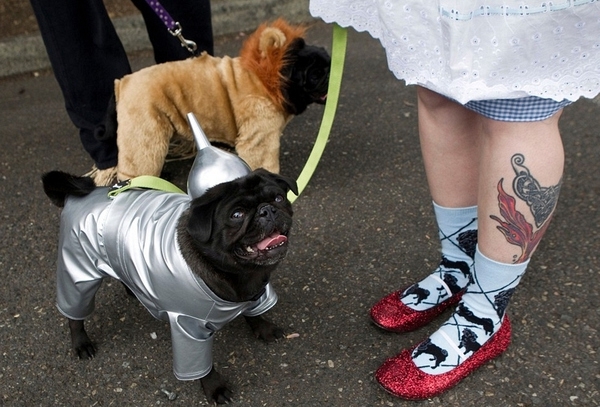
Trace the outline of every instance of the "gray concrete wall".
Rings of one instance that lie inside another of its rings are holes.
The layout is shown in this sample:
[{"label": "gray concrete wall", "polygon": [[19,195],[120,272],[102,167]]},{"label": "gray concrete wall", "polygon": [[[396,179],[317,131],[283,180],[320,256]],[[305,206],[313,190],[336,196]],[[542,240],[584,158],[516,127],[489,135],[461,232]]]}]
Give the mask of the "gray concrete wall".
[{"label": "gray concrete wall", "polygon": [[281,16],[286,18],[293,22],[302,22],[309,21],[311,17],[308,10],[309,4],[309,0],[213,0],[211,3],[213,13],[213,25],[215,35],[227,34],[239,31],[252,30],[263,21],[273,19]]},{"label": "gray concrete wall", "polygon": [[[258,26],[261,22],[279,17],[284,17],[290,21],[297,23],[310,21],[311,17],[308,10],[309,0],[212,0],[211,4],[212,8],[213,28],[215,36],[251,30]],[[39,35],[28,35],[11,38],[0,42],[0,77],[46,69],[50,66],[43,43]],[[151,48],[141,15],[118,18],[113,21],[127,52],[133,52]]]}]

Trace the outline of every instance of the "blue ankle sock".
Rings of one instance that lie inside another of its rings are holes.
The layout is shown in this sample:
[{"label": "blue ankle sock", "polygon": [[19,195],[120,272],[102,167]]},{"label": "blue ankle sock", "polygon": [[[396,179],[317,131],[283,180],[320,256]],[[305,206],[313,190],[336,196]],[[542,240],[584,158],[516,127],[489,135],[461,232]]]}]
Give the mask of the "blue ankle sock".
[{"label": "blue ankle sock", "polygon": [[438,267],[428,277],[406,289],[401,295],[402,302],[410,308],[421,311],[426,310],[435,306],[465,288],[468,284],[473,265],[477,236],[477,206],[462,208],[446,208],[439,205],[433,203],[441,244],[442,259]]},{"label": "blue ankle sock", "polygon": [[508,302],[526,269],[529,261],[523,263],[513,264],[500,263],[486,257],[477,250],[475,256],[475,263],[473,273],[473,282],[469,284],[467,290],[453,315],[434,333],[413,352],[413,360],[417,367],[430,374],[440,374],[448,372],[460,364],[474,353],[498,331],[502,322]]}]

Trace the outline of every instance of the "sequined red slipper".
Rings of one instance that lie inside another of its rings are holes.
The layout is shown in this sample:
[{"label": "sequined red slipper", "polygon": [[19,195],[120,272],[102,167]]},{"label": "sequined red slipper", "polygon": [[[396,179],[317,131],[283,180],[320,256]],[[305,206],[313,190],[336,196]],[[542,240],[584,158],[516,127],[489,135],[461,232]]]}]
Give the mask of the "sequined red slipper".
[{"label": "sequined red slipper", "polygon": [[401,300],[400,296],[404,290],[400,290],[392,293],[384,297],[371,308],[370,312],[370,316],[375,325],[385,330],[399,333],[412,331],[424,326],[442,313],[446,309],[457,305],[462,297],[464,290],[458,293],[437,305],[427,310],[421,311],[414,310],[404,304]]},{"label": "sequined red slipper", "polygon": [[449,372],[438,375],[432,375],[424,372],[415,365],[412,359],[413,349],[403,351],[398,355],[389,359],[377,370],[375,377],[378,383],[388,392],[398,397],[410,400],[422,400],[436,396],[446,391],[454,386],[476,369],[503,353],[509,347],[511,335],[511,325],[506,315],[500,329],[478,350],[461,364]]}]

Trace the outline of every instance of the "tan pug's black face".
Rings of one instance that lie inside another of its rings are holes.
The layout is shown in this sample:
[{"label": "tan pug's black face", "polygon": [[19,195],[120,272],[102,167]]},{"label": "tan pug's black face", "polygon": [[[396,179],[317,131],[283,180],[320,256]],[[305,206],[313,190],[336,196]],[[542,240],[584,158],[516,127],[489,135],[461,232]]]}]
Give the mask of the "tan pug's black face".
[{"label": "tan pug's black face", "polygon": [[202,196],[191,203],[191,213],[188,223],[187,230],[193,240],[196,247],[212,264],[229,272],[243,272],[248,268],[259,266],[275,266],[287,255],[289,231],[292,225],[292,207],[286,197],[289,189],[296,191],[295,181],[260,169],[245,177],[213,187]]},{"label": "tan pug's black face", "polygon": [[328,89],[331,59],[325,48],[308,45],[300,38],[295,40],[286,52],[286,58],[287,64],[282,70],[282,76],[286,79],[282,91],[286,104],[286,108],[289,113],[297,115],[302,113],[311,103],[324,104],[326,101]]}]

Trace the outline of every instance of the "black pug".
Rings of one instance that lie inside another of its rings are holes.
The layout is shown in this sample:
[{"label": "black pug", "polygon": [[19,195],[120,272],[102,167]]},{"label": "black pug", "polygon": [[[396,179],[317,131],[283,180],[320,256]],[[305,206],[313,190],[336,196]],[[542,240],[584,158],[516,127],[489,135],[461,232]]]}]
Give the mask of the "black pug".
[{"label": "black pug", "polygon": [[200,379],[205,394],[209,401],[221,404],[231,401],[231,391],[223,377],[212,366],[212,343],[214,333],[239,315],[243,314],[257,338],[273,341],[284,336],[284,330],[260,316],[276,304],[277,298],[269,282],[271,274],[286,255],[292,219],[292,207],[286,196],[288,190],[298,191],[294,180],[259,169],[244,177],[214,186],[200,197],[192,200],[187,195],[153,190],[130,190],[122,192],[113,199],[107,196],[108,188],[97,188],[91,178],[74,176],[58,171],[47,172],[42,178],[45,192],[55,205],[62,207],[57,269],[57,307],[68,319],[73,349],[82,360],[94,357],[96,348],[84,329],[84,320],[94,311],[94,297],[104,277],[112,277],[121,281],[155,317],[170,322],[173,350],[173,369],[177,378],[183,380]]},{"label": "black pug", "polygon": [[116,177],[120,181],[143,175],[159,176],[167,156],[180,157],[194,152],[193,135],[186,120],[188,112],[194,113],[210,141],[230,146],[252,169],[263,168],[275,173],[279,172],[280,137],[291,118],[302,113],[312,103],[325,104],[327,94],[331,59],[325,48],[307,45],[303,37],[305,30],[299,26],[291,26],[281,19],[269,25],[263,23],[245,42],[238,57],[214,57],[207,54],[185,60],[154,65],[128,75],[115,82],[115,98],[109,107],[105,124],[97,129],[96,137],[108,143],[116,143],[118,147],[118,162],[116,166],[95,172],[94,179],[97,185],[112,185]]}]

